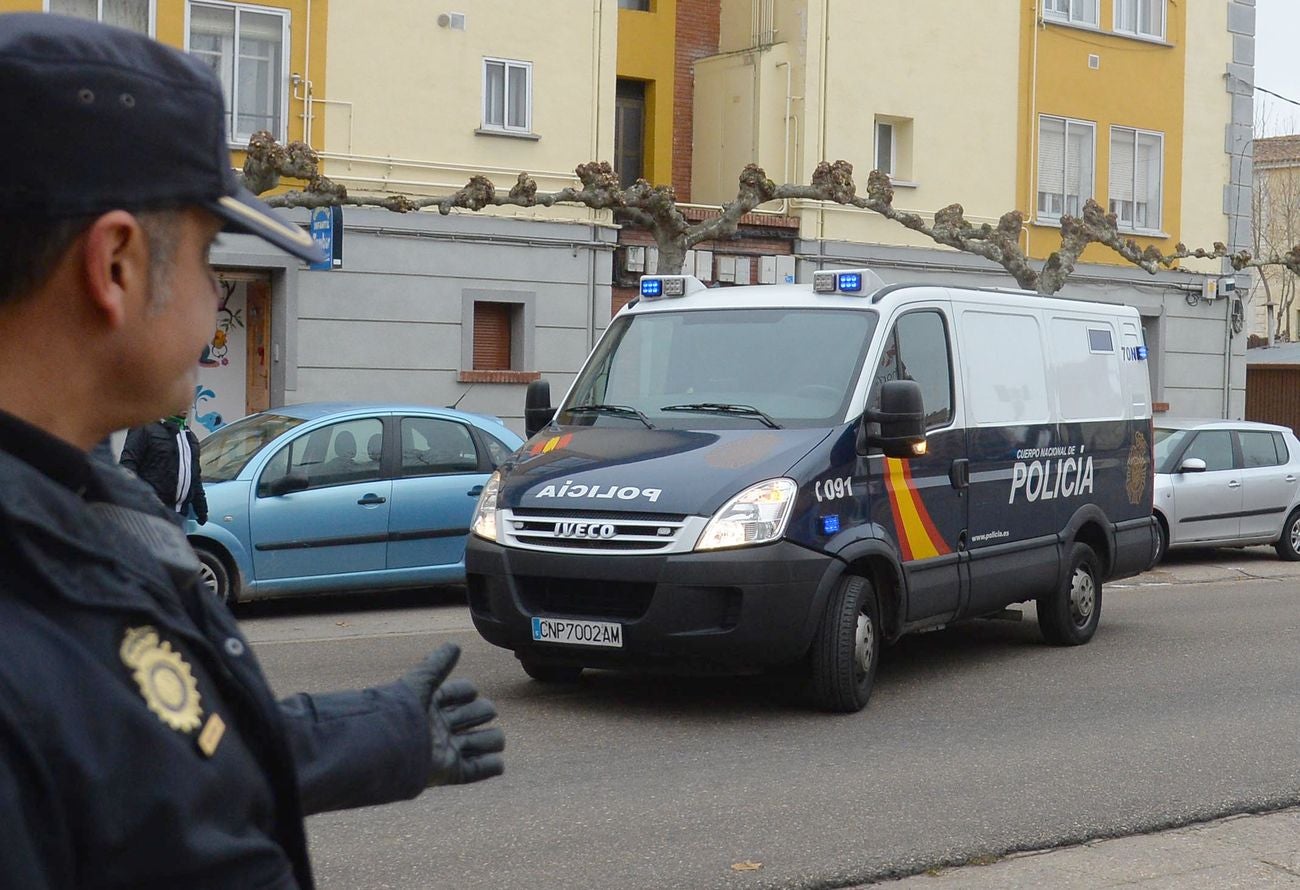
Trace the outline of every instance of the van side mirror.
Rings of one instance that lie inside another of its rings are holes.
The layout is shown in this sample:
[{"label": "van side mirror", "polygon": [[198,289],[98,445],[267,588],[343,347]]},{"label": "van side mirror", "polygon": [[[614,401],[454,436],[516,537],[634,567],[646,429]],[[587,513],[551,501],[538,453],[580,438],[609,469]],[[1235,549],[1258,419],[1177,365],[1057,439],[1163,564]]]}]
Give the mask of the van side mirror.
[{"label": "van side mirror", "polygon": [[[923,446],[926,440],[924,407],[920,384],[912,380],[894,380],[883,383],[880,393],[880,409],[864,411],[858,440],[868,448],[877,447],[888,457],[907,458],[917,456],[916,446]],[[878,424],[878,433],[869,429],[869,424]]]},{"label": "van side mirror", "polygon": [[1197,458],[1186,458],[1179,467],[1179,473],[1202,473],[1207,471],[1207,464],[1203,459]]},{"label": "van side mirror", "polygon": [[554,414],[554,409],[551,405],[549,382],[544,380],[534,380],[528,384],[525,397],[525,407],[524,414],[526,435],[530,438],[547,425],[550,421]]}]

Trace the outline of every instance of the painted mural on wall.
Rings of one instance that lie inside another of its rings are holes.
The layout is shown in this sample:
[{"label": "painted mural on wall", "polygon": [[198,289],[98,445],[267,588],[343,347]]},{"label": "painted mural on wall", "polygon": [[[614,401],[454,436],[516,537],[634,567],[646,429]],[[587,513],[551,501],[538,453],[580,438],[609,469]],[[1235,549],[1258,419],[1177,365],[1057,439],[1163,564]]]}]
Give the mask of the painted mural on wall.
[{"label": "painted mural on wall", "polygon": [[193,429],[199,439],[245,415],[247,359],[245,315],[247,302],[246,282],[223,280],[218,281],[223,292],[214,333],[199,359],[199,371],[192,411]]}]

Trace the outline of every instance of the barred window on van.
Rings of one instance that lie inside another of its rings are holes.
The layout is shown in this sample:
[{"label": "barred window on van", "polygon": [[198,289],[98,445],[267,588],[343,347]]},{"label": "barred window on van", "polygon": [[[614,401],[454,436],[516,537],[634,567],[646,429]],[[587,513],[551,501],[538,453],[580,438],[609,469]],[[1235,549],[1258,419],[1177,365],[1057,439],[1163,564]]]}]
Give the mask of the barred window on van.
[{"label": "barred window on van", "polygon": [[1112,332],[1108,329],[1097,329],[1089,328],[1087,332],[1088,333],[1089,345],[1090,351],[1094,353],[1113,353],[1114,351]]}]

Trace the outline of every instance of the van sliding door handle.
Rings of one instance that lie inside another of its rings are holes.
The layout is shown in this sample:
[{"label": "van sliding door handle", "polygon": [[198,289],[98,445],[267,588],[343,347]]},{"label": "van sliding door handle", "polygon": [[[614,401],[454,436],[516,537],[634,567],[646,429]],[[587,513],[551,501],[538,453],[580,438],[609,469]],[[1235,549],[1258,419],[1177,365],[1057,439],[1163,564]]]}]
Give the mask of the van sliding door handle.
[{"label": "van sliding door handle", "polygon": [[954,460],[950,469],[950,481],[954,489],[960,490],[969,487],[970,478],[969,459],[962,458]]}]

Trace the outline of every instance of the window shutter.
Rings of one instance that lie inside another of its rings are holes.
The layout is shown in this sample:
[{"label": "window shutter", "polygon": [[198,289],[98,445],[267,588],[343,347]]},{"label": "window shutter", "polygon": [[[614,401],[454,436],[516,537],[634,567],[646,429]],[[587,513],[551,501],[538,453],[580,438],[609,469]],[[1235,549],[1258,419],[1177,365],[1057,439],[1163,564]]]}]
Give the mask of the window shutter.
[{"label": "window shutter", "polygon": [[1132,32],[1137,31],[1137,0],[1118,0],[1114,29]]},{"label": "window shutter", "polygon": [[485,70],[484,123],[491,126],[505,126],[505,65],[498,62],[486,62]]},{"label": "window shutter", "polygon": [[1111,131],[1109,185],[1108,187],[1110,201],[1134,201],[1134,142],[1135,134],[1133,130],[1117,128]]},{"label": "window shutter", "polygon": [[1162,138],[1152,134],[1138,134],[1136,148],[1135,199],[1148,205],[1146,226],[1159,229],[1161,223],[1160,205],[1161,201],[1161,152]]},{"label": "window shutter", "polygon": [[476,302],[474,306],[473,351],[473,370],[511,370],[511,305],[502,303]]},{"label": "window shutter", "polygon": [[1078,197],[1079,212],[1082,208],[1083,200],[1092,196],[1093,186],[1092,181],[1091,154],[1092,130],[1090,126],[1069,122],[1067,126],[1067,146],[1066,195]]},{"label": "window shutter", "polygon": [[892,160],[893,156],[893,126],[888,123],[876,122],[876,169],[880,172],[890,176],[894,173]]},{"label": "window shutter", "polygon": [[1063,191],[1064,149],[1064,121],[1050,118],[1042,118],[1040,122],[1038,188],[1040,192],[1059,194]]},{"label": "window shutter", "polygon": [[512,128],[524,129],[528,128],[528,68],[521,66],[508,66],[508,73],[509,83],[507,93],[509,101],[509,114],[507,125]]}]

